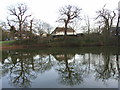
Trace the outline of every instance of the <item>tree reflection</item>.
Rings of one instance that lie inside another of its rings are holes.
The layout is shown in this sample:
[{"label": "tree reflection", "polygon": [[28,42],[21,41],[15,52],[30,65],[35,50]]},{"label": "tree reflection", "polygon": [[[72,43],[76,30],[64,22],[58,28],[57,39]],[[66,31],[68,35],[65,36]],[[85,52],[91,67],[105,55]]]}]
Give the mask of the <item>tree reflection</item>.
[{"label": "tree reflection", "polygon": [[46,71],[50,70],[54,64],[53,60],[51,58],[53,57],[49,54],[39,54],[38,57],[37,62],[34,62],[38,64],[36,64],[37,70],[37,72],[44,73]]},{"label": "tree reflection", "polygon": [[119,68],[118,62],[115,62],[119,60],[117,59],[119,59],[117,54],[115,55],[110,55],[110,53],[103,53],[103,60],[100,61],[102,62],[96,65],[96,70],[95,68],[96,72],[96,77],[99,81],[100,80],[104,81],[109,79],[112,78],[118,79],[117,75],[118,75],[117,71],[118,73],[118,70],[116,66],[118,66]]},{"label": "tree reflection", "polygon": [[69,86],[79,85],[83,80],[83,75],[84,71],[83,70],[79,68],[79,63],[75,61],[75,56],[74,58],[75,54],[71,54],[64,53],[62,54],[58,54],[53,56],[56,57],[60,57],[56,59],[59,60],[57,69],[56,70],[58,71],[59,75],[59,82],[64,85]]},{"label": "tree reflection", "polygon": [[30,60],[33,56],[33,55],[29,53],[25,53],[20,51],[16,52],[17,51],[10,51],[9,53],[9,57],[6,59],[5,60],[3,64],[3,72],[6,71],[6,70],[10,72],[9,78],[10,77],[9,83],[13,86],[16,87],[29,87],[31,82],[32,77],[33,79],[37,76],[33,73],[31,73],[32,66],[31,68],[30,64],[31,60]]},{"label": "tree reflection", "polygon": [[11,52],[7,52],[5,53],[9,53],[9,54],[7,58],[3,60],[3,76],[4,76],[8,73],[10,73],[9,78],[9,84],[10,84],[15,87],[21,87],[25,88],[27,87],[31,87],[32,80],[33,80],[37,77],[37,73],[40,72],[42,73],[45,72],[45,71],[50,69],[53,65],[51,62],[51,57],[50,55],[46,56],[48,55],[42,55],[40,52],[39,58],[35,59],[34,56],[35,58],[38,53],[19,51],[9,51]]},{"label": "tree reflection", "polygon": [[67,50],[69,51],[61,50],[59,51],[51,50],[51,52],[47,51],[49,50],[44,51],[38,50],[15,50],[12,50],[8,51],[3,51],[2,64],[3,62],[2,73],[3,77],[8,75],[9,77],[9,84],[14,87],[24,87],[22,88],[28,87],[32,87],[32,84],[33,80],[37,78],[38,74],[40,75],[52,69],[54,69],[57,71],[54,73],[58,73],[58,83],[66,86],[70,86],[72,87],[78,85],[79,85],[85,81],[83,80],[87,77],[89,78],[90,75],[95,75],[94,78],[95,79],[99,80],[106,81],[110,79],[114,79],[118,80],[118,76],[120,72],[120,61],[119,59],[120,57],[118,52],[116,53],[105,52],[101,51],[101,53],[97,53],[97,51],[95,52],[83,50],[79,51],[73,51]]}]

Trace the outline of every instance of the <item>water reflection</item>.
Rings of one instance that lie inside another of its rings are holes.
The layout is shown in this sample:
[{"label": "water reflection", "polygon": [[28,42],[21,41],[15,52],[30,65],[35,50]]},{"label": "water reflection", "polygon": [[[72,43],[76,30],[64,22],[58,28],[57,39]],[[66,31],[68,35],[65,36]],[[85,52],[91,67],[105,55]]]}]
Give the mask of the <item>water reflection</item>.
[{"label": "water reflection", "polygon": [[[105,82],[110,79],[113,79],[118,80],[120,71],[120,56],[116,49],[113,49],[109,51],[105,49],[101,49],[99,52],[96,48],[84,48],[75,49],[77,48],[72,49],[68,48],[69,49],[57,49],[29,50],[10,50],[2,51],[2,76],[4,77],[8,76],[9,79],[8,80],[10,86],[15,87],[33,87],[31,86],[34,81],[39,75],[49,71],[52,69],[54,69],[56,74],[58,74],[57,82],[55,82],[61,85],[68,86],[74,87],[73,86],[79,85],[85,81],[84,79],[91,74],[94,75],[95,80],[101,80],[104,82]],[[35,82],[38,83],[40,82]]]},{"label": "water reflection", "polygon": [[17,86],[18,87],[29,87],[32,79],[34,79],[36,77],[36,73],[34,69],[35,68],[34,63],[35,65],[33,57],[35,55],[34,53],[30,54],[32,53],[27,53],[19,51],[7,51],[6,54],[7,52],[6,56],[8,54],[7,58],[2,61],[3,63],[3,76],[9,73],[9,83],[15,87]]},{"label": "water reflection", "polygon": [[59,75],[59,82],[64,85],[68,85],[67,86],[69,85],[72,86],[78,84],[80,84],[83,80],[83,72],[85,71],[81,70],[80,70],[78,61],[75,60],[75,54],[63,53],[62,54],[52,55],[57,59],[55,60],[59,60],[60,61],[56,64],[58,65],[56,70],[58,71]]}]

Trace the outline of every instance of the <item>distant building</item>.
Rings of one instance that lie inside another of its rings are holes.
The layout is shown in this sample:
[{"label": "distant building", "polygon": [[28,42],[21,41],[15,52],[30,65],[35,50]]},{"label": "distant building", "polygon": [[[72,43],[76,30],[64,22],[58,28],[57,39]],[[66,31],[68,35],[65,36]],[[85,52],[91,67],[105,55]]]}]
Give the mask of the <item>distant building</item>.
[{"label": "distant building", "polygon": [[[18,31],[17,30],[14,34],[14,38],[15,40],[19,40],[22,35],[22,39],[30,39],[32,37],[36,37],[37,35],[32,33],[29,31],[27,31],[23,30],[22,32]],[[20,34],[21,33],[23,34]]]},{"label": "distant building", "polygon": [[[112,35],[116,35],[116,27],[111,27],[110,30],[110,34]],[[118,35],[120,35],[120,27],[118,27]]]},{"label": "distant building", "polygon": [[[22,39],[29,39],[30,37],[29,38],[30,32],[28,31],[22,31],[22,35],[21,33],[22,37]],[[20,38],[20,31],[16,31],[14,34],[14,39],[17,40]]]},{"label": "distant building", "polygon": [[83,33],[77,33],[76,35],[79,37],[84,37],[86,35]]},{"label": "distant building", "polygon": [[47,37],[48,35],[45,31],[42,35],[43,38]]},{"label": "distant building", "polygon": [[[65,35],[65,28],[63,27],[57,27],[52,33],[53,36],[61,36]],[[67,35],[73,35],[71,36],[76,35],[75,29],[74,31],[72,28],[68,28],[67,31]]]}]

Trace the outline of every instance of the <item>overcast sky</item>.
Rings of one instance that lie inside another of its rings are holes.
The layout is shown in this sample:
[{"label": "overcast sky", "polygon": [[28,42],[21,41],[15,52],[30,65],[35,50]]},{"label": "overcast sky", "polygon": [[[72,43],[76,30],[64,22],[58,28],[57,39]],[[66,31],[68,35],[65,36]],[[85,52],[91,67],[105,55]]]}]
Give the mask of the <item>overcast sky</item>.
[{"label": "overcast sky", "polygon": [[11,5],[14,5],[18,3],[24,3],[29,7],[29,11],[32,13],[32,17],[37,18],[35,19],[40,19],[50,24],[51,25],[56,26],[60,24],[58,23],[56,23],[56,21],[59,15],[58,11],[60,7],[64,6],[65,5],[74,5],[79,7],[83,9],[82,10],[81,15],[85,14],[90,16],[88,17],[92,18],[95,17],[96,13],[95,12],[100,9],[106,4],[106,8],[111,9],[109,10],[113,10],[117,9],[118,5],[118,1],[120,0],[0,0],[0,20],[3,20],[4,21],[8,15],[7,7]]}]

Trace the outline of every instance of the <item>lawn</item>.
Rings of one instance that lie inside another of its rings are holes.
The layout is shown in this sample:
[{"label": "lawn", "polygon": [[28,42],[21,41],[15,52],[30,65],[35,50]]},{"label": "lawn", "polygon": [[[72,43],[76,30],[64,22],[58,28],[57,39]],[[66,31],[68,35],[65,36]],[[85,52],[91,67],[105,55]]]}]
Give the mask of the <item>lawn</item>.
[{"label": "lawn", "polygon": [[14,42],[14,40],[9,40],[11,41],[0,41],[0,44],[10,44]]}]

